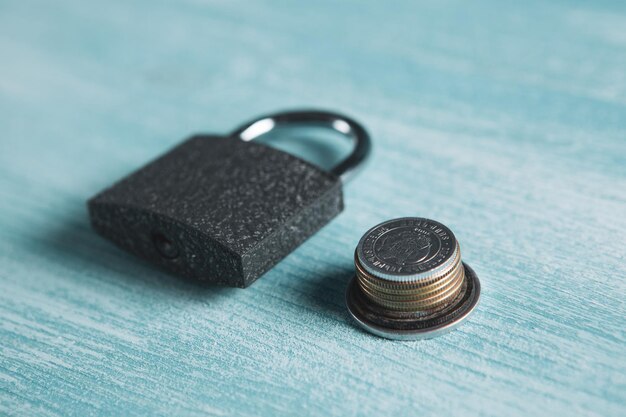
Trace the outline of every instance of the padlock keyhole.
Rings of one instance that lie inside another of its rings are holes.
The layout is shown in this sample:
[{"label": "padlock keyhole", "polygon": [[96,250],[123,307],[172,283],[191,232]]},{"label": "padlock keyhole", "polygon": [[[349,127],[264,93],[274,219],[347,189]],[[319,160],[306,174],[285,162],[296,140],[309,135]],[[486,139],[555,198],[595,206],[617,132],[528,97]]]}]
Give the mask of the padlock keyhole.
[{"label": "padlock keyhole", "polygon": [[152,241],[156,249],[163,258],[170,259],[176,259],[179,255],[179,251],[176,245],[161,232],[153,232],[152,235]]}]

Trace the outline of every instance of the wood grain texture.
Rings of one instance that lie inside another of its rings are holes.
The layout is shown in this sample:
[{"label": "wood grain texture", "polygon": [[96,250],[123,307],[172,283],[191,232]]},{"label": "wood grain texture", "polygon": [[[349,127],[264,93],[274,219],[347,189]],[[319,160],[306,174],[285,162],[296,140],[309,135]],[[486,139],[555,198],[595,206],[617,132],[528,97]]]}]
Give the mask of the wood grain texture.
[{"label": "wood grain texture", "polygon": [[[0,415],[320,415],[495,415],[626,416],[626,8],[623,2],[538,1],[346,2],[221,1],[0,1]],[[299,106],[337,109],[363,121],[372,133],[376,150],[368,167],[346,190],[346,211],[248,289],[202,288],[163,274],[101,240],[88,226],[84,201],[98,190],[195,132],[221,133],[260,113]],[[385,219],[408,215],[435,218],[452,228],[461,243],[464,259],[477,271],[484,289],[480,306],[471,320],[457,331],[432,341],[402,343],[382,340],[356,329],[343,306],[343,292],[352,273],[352,251],[364,230]]]}]

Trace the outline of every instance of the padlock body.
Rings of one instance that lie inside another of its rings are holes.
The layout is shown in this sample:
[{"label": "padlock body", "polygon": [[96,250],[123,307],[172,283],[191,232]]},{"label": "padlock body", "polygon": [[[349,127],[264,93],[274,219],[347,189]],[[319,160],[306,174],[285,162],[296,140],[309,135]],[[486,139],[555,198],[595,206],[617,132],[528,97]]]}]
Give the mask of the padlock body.
[{"label": "padlock body", "polygon": [[229,286],[247,287],[343,210],[342,184],[339,178],[292,155],[259,143],[245,142],[234,138],[214,136],[194,136],[147,165],[98,194],[87,202],[93,228],[124,249],[178,275]]}]

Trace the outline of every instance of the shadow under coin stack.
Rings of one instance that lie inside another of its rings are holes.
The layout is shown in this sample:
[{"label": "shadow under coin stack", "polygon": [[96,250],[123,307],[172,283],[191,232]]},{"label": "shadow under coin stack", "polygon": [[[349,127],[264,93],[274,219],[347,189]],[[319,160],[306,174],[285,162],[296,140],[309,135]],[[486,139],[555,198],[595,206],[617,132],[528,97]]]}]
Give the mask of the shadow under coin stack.
[{"label": "shadow under coin stack", "polygon": [[480,294],[480,284],[473,270],[462,262],[460,248],[454,235],[445,225],[432,220],[420,218],[402,218],[385,222],[369,230],[361,239],[355,252],[356,277],[351,281],[347,294],[347,304],[352,315],[365,329],[380,336],[393,339],[410,340],[434,337],[455,327],[466,318],[476,305]]}]

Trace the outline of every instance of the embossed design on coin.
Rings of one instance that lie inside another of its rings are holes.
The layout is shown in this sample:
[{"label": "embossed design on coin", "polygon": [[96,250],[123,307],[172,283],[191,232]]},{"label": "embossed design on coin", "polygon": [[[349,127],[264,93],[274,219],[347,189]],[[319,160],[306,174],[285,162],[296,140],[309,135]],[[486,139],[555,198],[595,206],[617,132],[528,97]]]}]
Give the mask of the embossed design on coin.
[{"label": "embossed design on coin", "polygon": [[[420,229],[415,229],[403,230],[400,227],[392,232],[387,233],[379,238],[374,245],[374,250],[377,257],[391,264],[402,266],[422,262],[428,258],[433,249],[432,238],[420,233]],[[437,244],[436,251],[439,249],[439,241],[434,242]]]},{"label": "embossed design on coin", "polygon": [[357,248],[357,254],[363,267],[375,275],[409,276],[418,275],[422,273],[435,270],[452,258],[456,248],[456,240],[453,234],[447,227],[440,223],[432,220],[420,218],[402,218],[383,223],[368,231],[361,240]]}]

